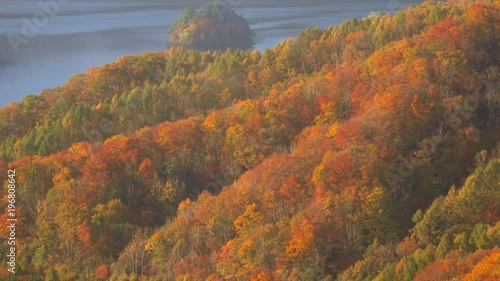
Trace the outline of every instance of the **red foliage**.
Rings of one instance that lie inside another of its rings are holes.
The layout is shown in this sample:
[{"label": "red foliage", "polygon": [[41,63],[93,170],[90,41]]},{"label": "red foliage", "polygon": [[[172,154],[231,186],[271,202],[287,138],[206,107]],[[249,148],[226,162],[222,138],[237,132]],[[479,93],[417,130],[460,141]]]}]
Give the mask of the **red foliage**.
[{"label": "red foliage", "polygon": [[147,158],[140,164],[139,169],[139,171],[144,178],[147,179],[151,179],[156,173],[156,168],[153,162],[148,158]]},{"label": "red foliage", "polygon": [[91,229],[88,225],[87,222],[83,222],[83,223],[79,225],[77,231],[76,229],[76,234],[79,240],[83,243],[87,243],[91,242]]},{"label": "red foliage", "polygon": [[431,42],[434,43],[438,41],[444,41],[449,42],[453,44],[457,44],[464,38],[460,38],[460,31],[458,22],[452,19],[450,16],[441,20],[430,28],[430,29],[427,33]]},{"label": "red foliage", "polygon": [[451,259],[436,261],[427,266],[424,271],[418,274],[412,281],[426,281],[430,280],[437,281],[444,281],[452,279],[455,275],[457,269],[456,261]]},{"label": "red foliage", "polygon": [[306,191],[305,190],[303,185],[300,181],[300,180],[297,176],[293,175],[293,176],[288,177],[283,183],[279,191],[281,195],[283,195],[285,199],[292,200],[296,200],[303,197],[304,196]]},{"label": "red foliage", "polygon": [[103,264],[99,266],[94,273],[96,276],[97,277],[101,279],[107,279],[109,276],[109,270],[107,265],[105,264]]}]

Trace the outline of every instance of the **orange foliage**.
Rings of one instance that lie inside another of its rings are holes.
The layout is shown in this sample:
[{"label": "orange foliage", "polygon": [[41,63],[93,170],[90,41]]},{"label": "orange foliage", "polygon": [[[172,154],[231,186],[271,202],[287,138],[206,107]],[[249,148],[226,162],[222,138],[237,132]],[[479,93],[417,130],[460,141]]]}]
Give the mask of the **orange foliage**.
[{"label": "orange foliage", "polygon": [[389,51],[381,50],[375,52],[369,59],[368,61],[371,72],[372,75],[377,76],[387,75],[391,71],[398,65],[401,63],[402,57],[402,53],[399,51]]},{"label": "orange foliage", "polygon": [[229,240],[221,249],[219,254],[217,256],[217,267],[219,271],[223,274],[228,275],[235,273],[240,266],[240,264],[234,254],[233,254],[235,250],[235,244],[234,240]]},{"label": "orange foliage", "polygon": [[500,251],[498,251],[486,257],[478,263],[470,273],[465,276],[464,281],[496,281],[500,280]]},{"label": "orange foliage", "polygon": [[[397,238],[411,222],[408,213],[429,203],[420,198],[440,194],[454,182],[461,182],[472,166],[474,153],[495,143],[494,128],[484,116],[491,115],[486,99],[472,91],[486,74],[493,75],[496,71],[469,71],[467,63],[479,52],[486,53],[498,43],[499,9],[490,5],[472,5],[464,18],[457,13],[423,29],[423,33],[411,36],[431,10],[424,7],[398,17],[398,28],[388,28],[396,20],[388,15],[374,20],[350,22],[344,25],[345,40],[338,37],[339,29],[331,28],[311,40],[324,55],[311,58],[309,39],[298,43],[290,40],[252,62],[245,53],[188,53],[171,49],[171,60],[178,59],[185,69],[179,69],[175,63],[169,66],[171,73],[164,83],[143,88],[146,80],[153,84],[151,70],[164,72],[165,60],[162,54],[144,55],[133,65],[134,57],[123,57],[118,62],[72,77],[64,88],[71,102],[90,101],[92,123],[106,115],[118,124],[131,116],[114,115],[110,112],[143,106],[145,114],[153,108],[169,108],[158,120],[199,116],[178,121],[166,122],[132,136],[117,135],[100,144],[76,143],[66,150],[45,158],[25,157],[9,163],[9,167],[19,169],[18,182],[25,187],[22,202],[43,215],[31,218],[32,235],[39,244],[53,242],[35,256],[50,266],[66,262],[75,245],[83,256],[74,259],[101,260],[119,256],[136,229],[146,225],[156,227],[169,221],[159,232],[169,241],[153,247],[152,266],[140,265],[162,273],[168,270],[182,279],[205,280],[240,279],[247,280],[278,280],[287,271],[318,270],[327,274],[336,274],[362,256],[372,237],[390,232],[392,218],[396,218]],[[470,280],[499,280],[500,253],[495,252],[477,263],[483,253],[466,258],[462,263],[450,259],[432,262],[414,280],[448,280],[458,273]],[[435,133],[445,134],[446,142],[410,175],[401,179],[402,194],[384,187],[383,172],[398,164],[392,156],[401,155],[403,161],[418,153],[418,142]],[[468,119],[461,135],[443,127],[442,99],[454,95],[477,100],[481,110]],[[215,197],[205,193],[194,199],[168,205],[156,195],[181,201],[186,195],[174,188],[174,178],[183,188],[203,185],[209,171],[220,171],[227,174],[219,178],[239,179]],[[224,74],[209,72],[226,59],[230,68],[241,68],[241,77],[250,77],[241,88],[253,93],[237,94],[234,88],[216,84],[213,78]],[[225,101],[214,101],[217,107],[204,110],[178,109],[192,100],[198,100],[198,107],[208,100],[210,94]],[[408,257],[420,246],[414,240],[404,240],[396,249],[398,255]],[[478,221],[498,221],[498,204],[492,204]],[[110,273],[107,264],[102,264],[94,271],[96,278],[107,279]],[[409,38],[381,46],[376,52],[374,41],[389,41],[399,37]],[[193,72],[201,60],[210,65],[205,74]],[[44,130],[40,114],[35,134]],[[129,91],[132,102],[120,105]],[[245,98],[258,96],[257,91],[269,96],[251,100]],[[467,43],[482,50],[462,48]],[[464,151],[471,151],[471,156],[458,157]],[[5,121],[18,113],[6,113]],[[177,218],[169,218],[178,206]],[[248,73],[245,64],[251,65],[253,73]],[[236,103],[225,109],[213,111],[231,103]],[[14,150],[30,144],[15,144]],[[486,43],[473,41],[469,38],[484,39]],[[240,177],[243,166],[249,170]],[[37,173],[26,173],[33,166]],[[447,5],[428,2],[428,6]],[[317,59],[314,66],[307,59]],[[6,222],[5,211],[0,220]],[[0,168],[7,164],[0,160]],[[430,179],[418,177],[428,174]],[[0,232],[5,237],[5,226]]]},{"label": "orange foliage", "polygon": [[297,176],[292,176],[288,178],[287,178],[283,184],[280,189],[280,193],[290,199],[292,199],[304,196],[305,191]]},{"label": "orange foliage", "polygon": [[456,268],[456,261],[449,259],[441,261],[436,261],[426,267],[424,271],[418,274],[412,281],[426,281],[430,280],[437,281],[446,281],[451,279],[455,276]]},{"label": "orange foliage", "polygon": [[286,256],[290,259],[301,259],[307,256],[313,247],[315,237],[313,225],[306,219],[304,219],[297,225],[292,226],[291,234],[292,238],[290,239],[286,248]]},{"label": "orange foliage", "polygon": [[267,273],[269,272],[262,271],[256,275],[251,277],[251,281],[270,281],[274,280],[271,274]]},{"label": "orange foliage", "polygon": [[87,223],[88,222],[85,222],[81,224],[77,227],[76,234],[79,240],[83,243],[89,243],[91,239],[91,230]]},{"label": "orange foliage", "polygon": [[430,40],[434,43],[437,41],[446,41],[451,43],[456,44],[460,42],[460,31],[458,26],[458,22],[449,17],[446,18],[441,20],[436,24],[431,27],[427,34]]},{"label": "orange foliage", "polygon": [[97,277],[101,279],[107,279],[109,276],[109,270],[107,265],[105,264],[103,264],[99,266],[94,273],[96,276]]},{"label": "orange foliage", "polygon": [[151,179],[156,173],[156,168],[153,162],[148,158],[146,158],[141,164],[139,167],[139,170],[142,176],[146,179]]}]

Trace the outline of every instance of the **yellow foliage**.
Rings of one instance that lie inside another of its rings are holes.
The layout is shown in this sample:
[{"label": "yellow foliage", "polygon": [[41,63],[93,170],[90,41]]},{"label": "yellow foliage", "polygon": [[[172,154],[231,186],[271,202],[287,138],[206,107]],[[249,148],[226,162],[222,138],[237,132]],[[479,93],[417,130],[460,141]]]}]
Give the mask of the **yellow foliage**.
[{"label": "yellow foliage", "polygon": [[53,181],[55,185],[59,185],[63,184],[67,182],[71,179],[71,172],[69,168],[65,167],[63,168],[62,168],[60,172],[55,175],[54,174]]},{"label": "yellow foliage", "polygon": [[238,253],[238,257],[244,264],[248,265],[252,265],[253,263],[253,257],[255,253],[254,245],[254,241],[253,238],[247,238],[243,243],[239,249],[237,255]]},{"label": "yellow foliage", "polygon": [[245,212],[234,221],[234,225],[236,230],[240,236],[246,236],[251,228],[253,226],[259,221],[263,218],[262,217],[260,213],[255,211],[256,206],[255,202],[254,204],[248,205],[245,210]]},{"label": "yellow foliage", "polygon": [[327,133],[326,134],[327,137],[333,138],[335,137],[337,132],[340,127],[338,123],[333,123],[335,124],[331,125]]}]

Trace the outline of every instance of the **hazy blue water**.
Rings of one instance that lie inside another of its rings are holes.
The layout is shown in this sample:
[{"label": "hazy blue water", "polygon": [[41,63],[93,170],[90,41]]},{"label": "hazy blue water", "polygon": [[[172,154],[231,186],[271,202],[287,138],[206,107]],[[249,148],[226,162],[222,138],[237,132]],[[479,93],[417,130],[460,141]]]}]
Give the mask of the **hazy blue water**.
[{"label": "hazy blue water", "polygon": [[[24,23],[23,18],[30,21],[37,12],[43,11],[36,0],[0,0],[0,107],[10,102],[20,101],[25,94],[37,94],[44,88],[49,88],[61,85],[73,74],[86,71],[89,67],[101,65],[113,61],[126,54],[136,54],[147,51],[165,50],[168,43],[165,35],[168,27],[181,12],[185,2],[163,0],[72,0],[60,6],[59,12],[55,16],[48,19],[47,24],[37,29],[36,35],[25,44],[20,44],[17,54],[11,44],[7,35],[11,33],[22,34]],[[341,23],[347,18],[366,16],[371,11],[389,10],[394,11],[405,6],[422,2],[415,0],[402,0],[400,7],[390,8],[391,2],[376,0],[333,0],[321,5],[304,6],[308,1],[294,1],[301,6],[266,7],[251,0],[244,0],[242,4],[236,8],[237,12],[244,15],[256,32],[257,48],[261,50],[270,47],[289,37],[293,37],[307,26],[319,26],[323,28]],[[209,1],[194,1],[199,5]],[[39,0],[46,3],[52,0]],[[260,1],[264,3],[273,1]]]}]

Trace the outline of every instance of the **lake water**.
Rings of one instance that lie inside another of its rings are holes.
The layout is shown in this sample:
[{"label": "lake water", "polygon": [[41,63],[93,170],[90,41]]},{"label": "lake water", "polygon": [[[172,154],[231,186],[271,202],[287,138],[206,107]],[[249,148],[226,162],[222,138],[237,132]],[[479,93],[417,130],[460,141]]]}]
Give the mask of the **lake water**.
[{"label": "lake water", "polygon": [[[69,77],[79,72],[84,72],[92,66],[97,66],[113,61],[126,54],[136,54],[148,51],[165,50],[168,44],[166,34],[168,27],[180,13],[188,1],[150,0],[56,0],[6,0],[0,0],[0,106],[19,101],[27,94],[38,94],[42,89],[64,84]],[[337,25],[348,18],[363,17],[374,11],[394,12],[412,4],[418,4],[423,1],[411,0],[350,0],[308,0],[225,0],[234,5],[235,10],[246,18],[256,33],[257,49],[271,48],[284,39],[294,37],[308,26],[318,26],[325,28],[330,25]],[[190,1],[193,6],[199,6],[209,1]],[[52,3],[57,5],[47,5],[46,11],[42,8],[43,4]]]}]

